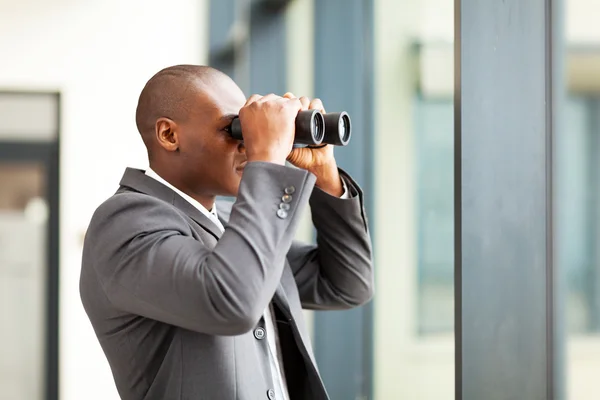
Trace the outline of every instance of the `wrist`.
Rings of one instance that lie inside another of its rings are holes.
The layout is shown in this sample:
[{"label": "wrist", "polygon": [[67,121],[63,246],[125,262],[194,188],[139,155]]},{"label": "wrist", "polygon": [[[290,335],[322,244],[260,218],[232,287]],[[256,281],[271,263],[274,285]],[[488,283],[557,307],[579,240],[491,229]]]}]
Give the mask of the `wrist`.
[{"label": "wrist", "polygon": [[265,152],[251,153],[247,151],[247,158],[248,162],[258,161],[259,162],[267,162],[276,164],[281,165],[285,165],[286,158],[280,156],[275,153],[271,152]]},{"label": "wrist", "polygon": [[344,190],[338,168],[336,163],[334,162],[329,164],[310,169],[310,172],[316,176],[315,186],[333,196],[338,197],[342,196]]}]

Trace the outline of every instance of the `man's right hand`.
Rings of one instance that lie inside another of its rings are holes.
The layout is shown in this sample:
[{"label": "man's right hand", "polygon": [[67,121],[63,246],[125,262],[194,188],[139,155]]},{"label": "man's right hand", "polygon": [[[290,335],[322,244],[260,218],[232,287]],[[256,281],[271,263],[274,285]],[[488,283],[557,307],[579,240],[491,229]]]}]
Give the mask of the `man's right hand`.
[{"label": "man's right hand", "polygon": [[295,120],[302,107],[300,100],[281,97],[273,94],[262,96],[256,94],[251,96],[240,110],[239,115],[248,161],[262,161],[285,165],[286,159],[293,147],[295,132]]}]

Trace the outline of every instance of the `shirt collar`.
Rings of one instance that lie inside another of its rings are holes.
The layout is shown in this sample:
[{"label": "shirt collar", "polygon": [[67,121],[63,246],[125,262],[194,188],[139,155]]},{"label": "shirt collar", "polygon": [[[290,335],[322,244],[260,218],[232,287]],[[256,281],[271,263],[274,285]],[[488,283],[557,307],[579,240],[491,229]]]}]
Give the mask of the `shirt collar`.
[{"label": "shirt collar", "polygon": [[217,226],[222,227],[222,225],[218,218],[216,208],[214,203],[210,211],[199,202],[180,190],[175,187],[168,182],[160,176],[153,170],[149,167],[145,172],[145,176],[146,175],[156,180],[171,189],[197,209],[203,214],[212,220],[212,221],[217,223]]}]

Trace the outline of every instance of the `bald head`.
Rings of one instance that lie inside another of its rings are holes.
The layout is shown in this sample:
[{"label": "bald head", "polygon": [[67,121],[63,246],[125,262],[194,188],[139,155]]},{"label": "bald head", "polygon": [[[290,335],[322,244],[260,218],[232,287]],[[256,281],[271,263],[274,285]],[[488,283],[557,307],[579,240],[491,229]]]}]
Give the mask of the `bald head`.
[{"label": "bald head", "polygon": [[242,142],[231,137],[227,128],[246,102],[246,97],[237,84],[227,75],[211,67],[194,65],[178,65],[163,69],[157,73],[147,82],[140,95],[136,113],[136,124],[147,149],[150,167],[163,178],[179,189],[191,195],[208,208],[212,207],[214,196],[221,195],[230,196],[236,193],[240,181],[239,166],[246,160],[245,149]]},{"label": "bald head", "polygon": [[136,125],[146,145],[150,151],[151,140],[154,136],[156,119],[165,117],[177,122],[184,122],[195,105],[195,98],[213,84],[216,80],[226,78],[225,74],[211,67],[198,65],[176,65],[164,69],[155,74],[146,84],[140,95],[136,111]]}]

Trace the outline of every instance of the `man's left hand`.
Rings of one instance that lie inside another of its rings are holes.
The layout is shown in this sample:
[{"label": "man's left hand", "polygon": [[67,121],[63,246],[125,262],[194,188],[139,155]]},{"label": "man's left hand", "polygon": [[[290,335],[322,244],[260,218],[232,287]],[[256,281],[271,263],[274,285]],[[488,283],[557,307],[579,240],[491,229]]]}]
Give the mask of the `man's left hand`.
[{"label": "man's left hand", "polygon": [[[312,173],[317,177],[316,186],[322,190],[332,195],[337,197],[341,196],[344,192],[336,161],[334,157],[334,145],[318,145],[298,148],[294,148],[287,157],[287,160],[296,167],[304,169]],[[306,97],[300,97],[299,99],[302,104],[302,110],[316,109],[325,114],[323,105],[320,99],[313,99],[312,101]],[[291,98],[296,98],[293,94],[288,92],[282,97]]]}]

